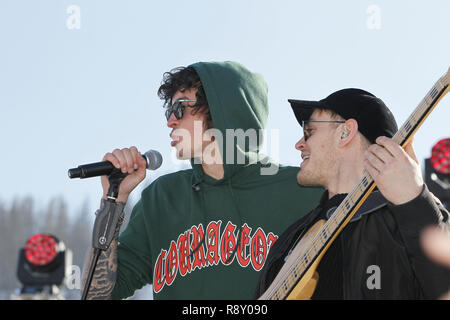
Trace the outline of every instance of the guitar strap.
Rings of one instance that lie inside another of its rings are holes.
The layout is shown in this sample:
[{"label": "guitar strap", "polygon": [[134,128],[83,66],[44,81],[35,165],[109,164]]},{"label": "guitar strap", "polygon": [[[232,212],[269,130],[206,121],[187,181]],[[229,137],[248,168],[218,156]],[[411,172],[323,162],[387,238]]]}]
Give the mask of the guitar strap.
[{"label": "guitar strap", "polygon": [[[351,223],[360,219],[364,215],[371,213],[387,205],[388,202],[381,193],[380,191],[374,190],[365,201],[354,215],[350,221]],[[333,214],[337,207],[333,207],[328,210],[326,214],[328,220]]]}]

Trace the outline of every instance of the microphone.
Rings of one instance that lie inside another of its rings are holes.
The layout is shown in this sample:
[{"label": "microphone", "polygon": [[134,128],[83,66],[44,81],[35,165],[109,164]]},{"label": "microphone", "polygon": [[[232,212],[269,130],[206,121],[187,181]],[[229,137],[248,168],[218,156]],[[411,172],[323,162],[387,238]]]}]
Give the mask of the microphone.
[{"label": "microphone", "polygon": [[[77,178],[87,178],[105,175],[109,175],[115,168],[111,162],[107,161],[92,163],[78,166],[77,168],[73,168],[68,170],[68,175],[70,179]],[[154,150],[150,150],[141,156],[145,159],[147,164],[146,167],[149,170],[156,170],[161,166],[162,162],[162,156],[158,151]]]}]

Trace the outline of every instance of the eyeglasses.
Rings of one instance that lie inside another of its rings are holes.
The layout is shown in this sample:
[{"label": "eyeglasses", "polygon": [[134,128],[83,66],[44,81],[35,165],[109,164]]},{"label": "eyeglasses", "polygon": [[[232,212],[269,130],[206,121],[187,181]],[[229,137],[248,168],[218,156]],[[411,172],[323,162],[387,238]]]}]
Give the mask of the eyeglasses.
[{"label": "eyeglasses", "polygon": [[339,120],[304,120],[303,122],[302,120],[301,126],[303,127],[304,137],[305,141],[310,137],[312,129],[307,127],[309,123],[344,123],[347,121]]},{"label": "eyeglasses", "polygon": [[336,121],[328,120],[305,120],[303,121],[302,122],[302,127],[303,127],[309,123],[310,122],[316,122],[333,123],[345,123],[345,121],[341,120],[343,121],[334,120]]},{"label": "eyeglasses", "polygon": [[167,121],[168,121],[172,113],[173,113],[178,120],[182,118],[184,114],[184,111],[186,107],[191,107],[193,106],[188,106],[183,104],[183,102],[196,102],[196,100],[188,99],[180,99],[176,101],[171,105],[166,108],[165,114]]}]

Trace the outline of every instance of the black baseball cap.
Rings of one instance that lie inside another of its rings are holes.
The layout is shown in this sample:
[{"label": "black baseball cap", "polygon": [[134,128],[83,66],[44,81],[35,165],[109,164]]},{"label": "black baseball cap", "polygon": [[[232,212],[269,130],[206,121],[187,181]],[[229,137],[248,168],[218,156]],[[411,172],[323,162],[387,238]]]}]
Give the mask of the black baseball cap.
[{"label": "black baseball cap", "polygon": [[312,101],[288,99],[290,103],[298,122],[302,125],[302,121],[308,120],[315,109],[327,109],[336,113],[345,119],[355,119],[358,124],[358,129],[372,144],[380,136],[385,136],[392,138],[398,130],[396,121],[394,117],[383,101],[372,94],[364,90],[353,88],[348,88],[334,92],[324,99],[317,101]]}]

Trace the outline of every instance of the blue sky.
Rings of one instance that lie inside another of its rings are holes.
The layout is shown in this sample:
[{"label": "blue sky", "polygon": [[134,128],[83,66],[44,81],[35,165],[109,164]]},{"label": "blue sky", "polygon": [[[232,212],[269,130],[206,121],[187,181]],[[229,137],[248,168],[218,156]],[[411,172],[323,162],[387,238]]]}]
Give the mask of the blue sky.
[{"label": "blue sky", "polygon": [[[176,67],[199,61],[234,60],[263,75],[269,87],[270,110],[268,128],[279,130],[279,145],[277,154],[270,154],[284,164],[299,165],[301,156],[293,147],[302,134],[287,102],[287,98],[320,99],[336,90],[347,87],[358,87],[370,91],[384,100],[401,125],[440,76],[445,73],[450,65],[449,18],[450,4],[449,0],[415,1],[236,1],[194,1],[16,0],[0,0],[0,98],[1,122],[0,129],[2,178],[0,185],[0,199],[7,202],[18,196],[33,195],[39,205],[45,205],[52,197],[62,195],[69,201],[69,210],[76,210],[86,198],[94,212],[101,194],[100,179],[68,180],[67,170],[80,164],[99,161],[105,153],[114,149],[134,145],[144,152],[149,149],[159,150],[164,158],[163,167],[148,175],[147,182],[162,174],[184,168],[187,164],[174,161],[161,102],[156,94],[164,72]],[[415,136],[415,149],[421,161],[430,155],[431,146],[440,139],[450,137],[450,97],[445,97]],[[67,9],[74,5],[79,9],[79,28],[74,28],[73,11]]]}]

